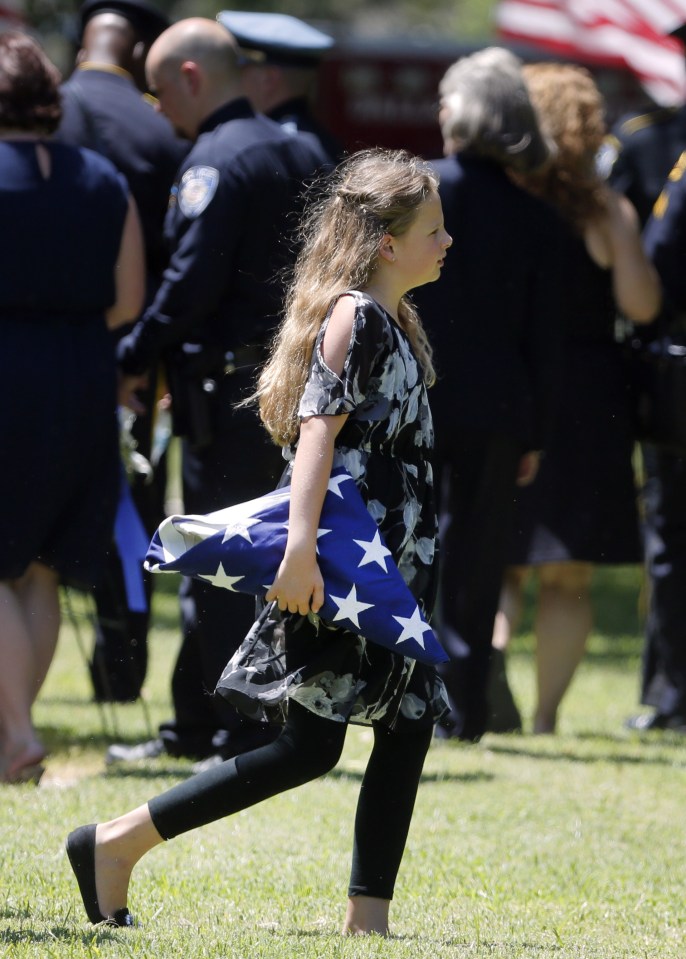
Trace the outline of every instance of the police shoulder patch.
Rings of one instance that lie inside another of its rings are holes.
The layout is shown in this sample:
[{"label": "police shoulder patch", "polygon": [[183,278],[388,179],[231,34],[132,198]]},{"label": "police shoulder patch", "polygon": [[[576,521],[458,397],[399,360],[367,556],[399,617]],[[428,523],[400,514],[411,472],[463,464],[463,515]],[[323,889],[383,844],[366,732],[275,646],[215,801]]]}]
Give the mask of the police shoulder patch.
[{"label": "police shoulder patch", "polygon": [[201,214],[208,206],[216,193],[219,180],[219,173],[217,169],[206,166],[195,166],[187,170],[183,175],[179,185],[178,194],[178,205],[181,212],[188,218],[194,218]]}]

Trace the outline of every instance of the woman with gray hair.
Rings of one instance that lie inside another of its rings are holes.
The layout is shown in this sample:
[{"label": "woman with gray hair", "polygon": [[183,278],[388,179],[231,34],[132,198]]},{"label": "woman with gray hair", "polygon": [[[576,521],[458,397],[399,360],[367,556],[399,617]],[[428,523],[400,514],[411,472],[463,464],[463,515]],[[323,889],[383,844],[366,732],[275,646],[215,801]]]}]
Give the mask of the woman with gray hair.
[{"label": "woman with gray hair", "polygon": [[451,700],[451,715],[437,728],[438,735],[476,742],[485,731],[490,717],[487,696],[493,626],[505,564],[515,486],[533,481],[550,428],[549,416],[557,374],[558,334],[556,319],[556,251],[561,227],[557,216],[544,202],[518,187],[508,174],[542,167],[551,150],[539,126],[522,78],[519,60],[506,50],[491,47],[459,61],[448,70],[442,82],[440,119],[447,157],[434,162],[447,228],[455,240],[439,281],[415,294],[434,348],[438,378],[432,405],[436,424],[435,482],[440,492],[441,572],[437,624],[440,637],[452,660],[441,669]]},{"label": "woman with gray hair", "polygon": [[512,53],[504,48],[490,47],[457,61],[447,71],[439,85],[441,104],[439,116],[446,154],[470,152],[522,173],[528,173],[543,166],[555,149],[553,141],[546,139],[539,127],[535,110],[530,100],[521,72],[521,61]]}]

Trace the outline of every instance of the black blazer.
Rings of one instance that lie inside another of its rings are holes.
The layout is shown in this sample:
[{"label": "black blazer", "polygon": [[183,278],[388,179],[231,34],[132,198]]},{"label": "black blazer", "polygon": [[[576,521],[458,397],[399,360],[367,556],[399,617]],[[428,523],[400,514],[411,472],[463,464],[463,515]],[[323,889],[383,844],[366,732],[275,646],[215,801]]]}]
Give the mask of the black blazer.
[{"label": "black blazer", "polygon": [[515,185],[501,167],[492,162],[462,155],[439,160],[432,164],[439,176],[446,229],[454,239],[439,280],[416,290],[413,295],[432,344],[439,383],[430,393],[438,449],[449,444],[456,431],[466,429],[511,435],[521,440],[523,450],[543,448],[551,425],[561,338],[557,314],[557,251],[563,226],[557,214],[546,204]]}]

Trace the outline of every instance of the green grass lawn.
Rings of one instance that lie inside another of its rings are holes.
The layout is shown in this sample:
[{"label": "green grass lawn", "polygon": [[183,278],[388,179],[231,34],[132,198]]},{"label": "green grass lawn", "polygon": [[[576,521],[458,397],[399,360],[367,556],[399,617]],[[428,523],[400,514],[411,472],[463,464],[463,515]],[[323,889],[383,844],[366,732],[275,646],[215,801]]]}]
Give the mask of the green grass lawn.
[{"label": "green grass lawn", "polygon": [[[179,639],[172,577],[157,594],[146,702],[101,712],[90,701],[90,688],[73,625],[65,621],[58,654],[34,715],[52,754],[41,787],[2,786],[0,957],[182,957],[186,959],[292,959],[296,957],[488,957],[682,959],[686,956],[686,877],[684,867],[684,741],[675,734],[638,736],[622,729],[622,720],[636,708],[640,652],[639,573],[633,569],[599,574],[595,587],[596,625],[589,653],[562,708],[558,737],[488,736],[476,747],[436,742],[430,752],[392,911],[393,939],[342,939],[338,933],[343,918],[355,801],[371,738],[368,730],[352,729],[339,768],[324,779],[157,848],[137,867],[129,904],[142,925],[134,930],[93,929],[87,924],[64,850],[64,837],[75,825],[112,817],[190,774],[189,763],[162,758],[134,768],[106,770],[102,755],[113,735],[136,742],[169,713],[169,677]],[[532,708],[533,680],[529,615],[509,657],[512,684],[527,720]],[[82,601],[75,598],[82,643],[91,644]]]}]

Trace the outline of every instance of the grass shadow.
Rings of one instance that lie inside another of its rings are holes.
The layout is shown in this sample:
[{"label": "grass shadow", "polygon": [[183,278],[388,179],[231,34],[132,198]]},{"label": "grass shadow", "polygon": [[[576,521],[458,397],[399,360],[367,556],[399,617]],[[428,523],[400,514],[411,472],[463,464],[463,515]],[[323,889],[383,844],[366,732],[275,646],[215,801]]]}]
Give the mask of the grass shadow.
[{"label": "grass shadow", "polygon": [[[460,938],[454,937],[440,938],[421,932],[408,934],[398,934],[392,933],[387,937],[374,937],[380,941],[413,943],[418,942],[424,944],[431,943],[438,947],[469,950],[472,954],[475,943],[473,938]],[[306,930],[292,928],[283,930],[283,935],[292,937],[296,939],[322,939],[329,940],[340,937],[338,933],[334,934],[324,929],[312,929]],[[562,947],[558,944],[543,944],[526,941],[515,944],[520,948],[542,953],[547,955],[559,952]],[[489,954],[497,955],[499,950],[503,948],[504,943],[488,940],[478,940],[479,949],[488,950]],[[514,944],[508,943],[508,947]]]},{"label": "grass shadow", "polygon": [[[674,768],[686,768],[686,757],[679,761],[672,754],[658,756],[645,754],[639,755],[623,752],[614,753],[602,752],[584,755],[575,750],[560,748],[548,751],[541,751],[523,745],[514,747],[488,743],[488,751],[500,755],[508,755],[543,761],[568,762],[585,764],[606,763],[617,765],[625,765],[666,766]],[[680,741],[667,744],[663,742],[661,746],[669,745],[679,746]]]},{"label": "grass shadow", "polygon": [[[421,782],[458,782],[463,784],[489,782],[496,778],[494,774],[480,771],[460,773],[438,772],[425,772],[421,776]],[[364,770],[353,770],[340,767],[327,773],[327,777],[341,780],[346,779],[356,781],[362,781],[364,774]]]},{"label": "grass shadow", "polygon": [[[192,768],[188,765],[154,765],[152,760],[146,765],[135,766],[131,764],[114,765],[105,769],[102,774],[103,778],[110,780],[147,780],[167,777],[179,779],[187,779],[194,775]],[[147,761],[140,760],[141,764]]]},{"label": "grass shadow", "polygon": [[[116,943],[122,941],[122,933],[117,934],[116,930],[105,927],[101,929],[94,928],[92,932],[76,932],[68,927],[59,925],[49,927],[42,930],[31,928],[23,928],[15,930],[0,930],[0,944],[4,943],[11,947],[29,944],[37,945],[44,944],[54,944],[58,942],[65,942],[80,943],[88,949],[92,949],[94,943]],[[131,935],[128,931],[123,935]]]}]

